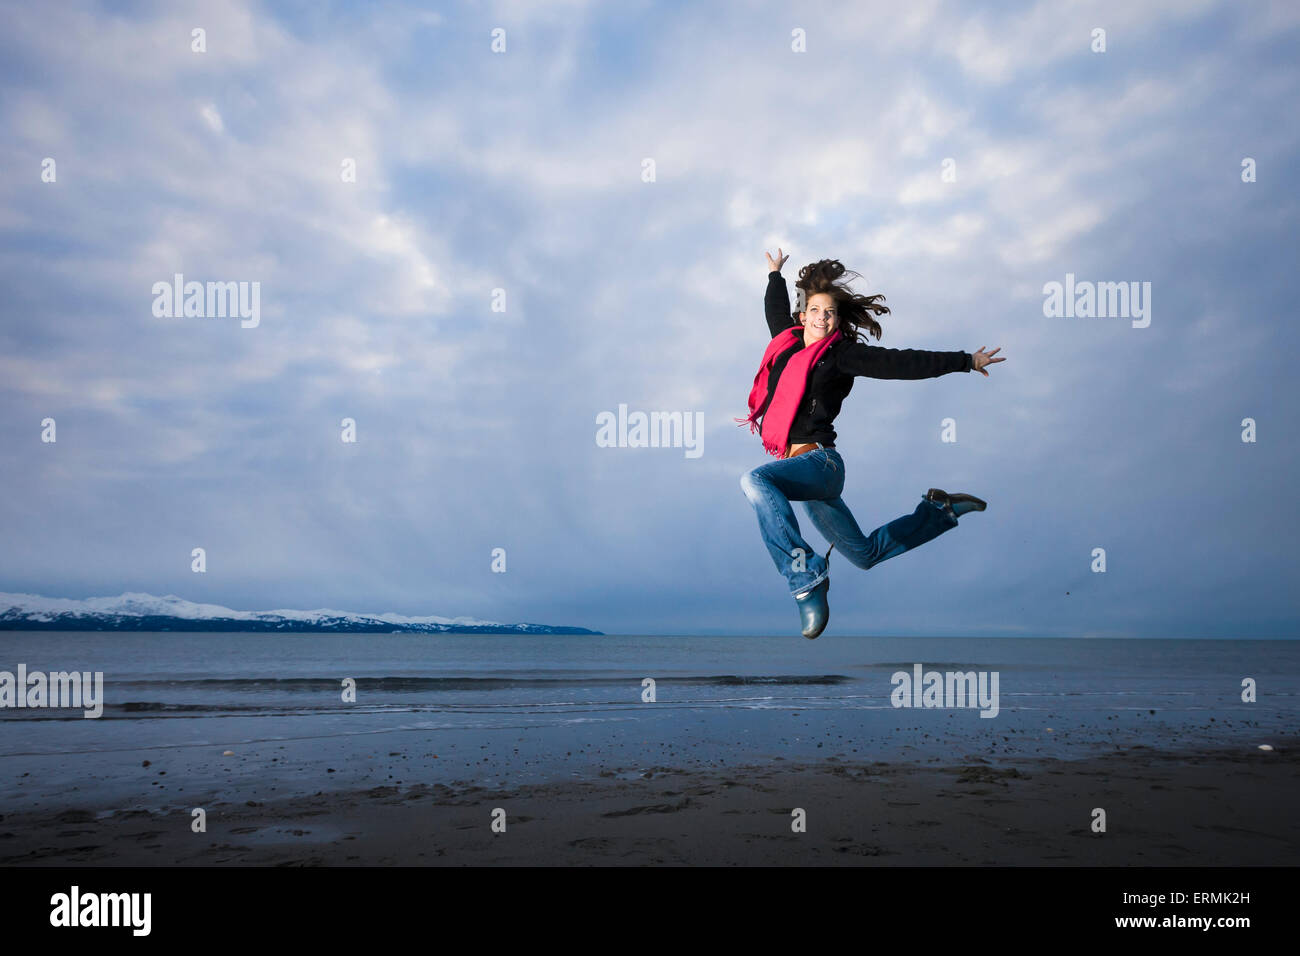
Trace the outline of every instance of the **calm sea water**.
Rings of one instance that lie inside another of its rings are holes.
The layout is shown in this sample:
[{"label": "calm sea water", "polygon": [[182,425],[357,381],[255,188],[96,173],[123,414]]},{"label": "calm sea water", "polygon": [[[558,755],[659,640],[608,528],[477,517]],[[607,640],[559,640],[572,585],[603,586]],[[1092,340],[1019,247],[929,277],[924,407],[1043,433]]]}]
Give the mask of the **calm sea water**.
[{"label": "calm sea water", "polygon": [[[774,759],[951,761],[1039,756],[1074,758],[1131,747],[1286,746],[1300,725],[1300,642],[1055,639],[937,639],[742,637],[322,635],[8,632],[0,635],[0,671],[103,671],[105,709],[98,720],[67,710],[0,709],[0,800],[9,805],[121,784],[135,794],[143,761],[177,767],[194,788],[268,773],[290,790],[423,778],[499,784],[598,774],[634,774],[653,767],[722,766]],[[982,719],[977,708],[894,708],[891,675],[919,663],[925,670],[998,672],[999,714]],[[1241,701],[1243,678],[1257,681],[1258,702]],[[356,703],[342,701],[343,679],[356,680]],[[656,682],[654,703],[642,701],[644,678]],[[227,748],[241,757],[236,766],[218,759]]]}]

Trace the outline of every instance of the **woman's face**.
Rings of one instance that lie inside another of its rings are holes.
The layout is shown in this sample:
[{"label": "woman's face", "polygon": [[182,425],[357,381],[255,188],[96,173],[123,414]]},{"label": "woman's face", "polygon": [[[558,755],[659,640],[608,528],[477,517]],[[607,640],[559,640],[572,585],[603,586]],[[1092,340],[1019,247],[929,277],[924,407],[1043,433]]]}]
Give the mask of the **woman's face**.
[{"label": "woman's face", "polygon": [[832,333],[838,321],[838,310],[833,296],[826,293],[818,293],[807,297],[806,310],[802,315],[805,332],[805,341],[814,342]]}]

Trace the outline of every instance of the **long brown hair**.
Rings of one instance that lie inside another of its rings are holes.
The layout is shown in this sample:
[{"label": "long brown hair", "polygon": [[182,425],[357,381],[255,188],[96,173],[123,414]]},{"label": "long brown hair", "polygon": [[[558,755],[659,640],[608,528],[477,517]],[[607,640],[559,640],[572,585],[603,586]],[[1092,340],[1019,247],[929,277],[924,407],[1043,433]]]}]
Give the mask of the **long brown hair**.
[{"label": "long brown hair", "polygon": [[[801,267],[795,286],[804,291],[805,299],[815,294],[826,293],[834,297],[837,314],[837,327],[846,340],[854,341],[865,332],[880,339],[883,331],[874,316],[890,313],[890,309],[883,304],[884,295],[865,295],[852,292],[845,284],[836,283],[845,274],[861,279],[861,274],[847,270],[839,260],[825,259]],[[799,312],[795,311],[791,316],[797,324]]]}]

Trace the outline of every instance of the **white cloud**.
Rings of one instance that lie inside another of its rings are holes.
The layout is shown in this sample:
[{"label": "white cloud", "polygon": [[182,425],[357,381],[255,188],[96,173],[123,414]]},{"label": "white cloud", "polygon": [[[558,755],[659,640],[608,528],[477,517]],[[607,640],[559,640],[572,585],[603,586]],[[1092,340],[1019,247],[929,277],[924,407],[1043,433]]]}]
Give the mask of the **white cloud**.
[{"label": "white cloud", "polygon": [[199,111],[201,117],[212,131],[219,133],[224,132],[224,124],[219,112],[214,104],[204,104]]}]

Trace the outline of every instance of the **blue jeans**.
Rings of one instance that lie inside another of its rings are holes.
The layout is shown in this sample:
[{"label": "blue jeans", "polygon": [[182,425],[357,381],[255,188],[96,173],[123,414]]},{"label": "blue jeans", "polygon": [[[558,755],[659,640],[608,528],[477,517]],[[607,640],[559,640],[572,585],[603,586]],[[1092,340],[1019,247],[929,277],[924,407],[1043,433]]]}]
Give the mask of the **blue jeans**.
[{"label": "blue jeans", "polygon": [[844,486],[844,461],[835,449],[822,447],[792,458],[772,460],[742,475],[740,485],[757,513],[761,535],[779,571],[788,579],[792,596],[809,590],[828,577],[828,562],[802,538],[791,502],[801,500],[814,526],[849,562],[864,570],[935,538],[959,523],[951,510],[923,498],[912,514],[901,516],[865,536],[840,495]]}]

